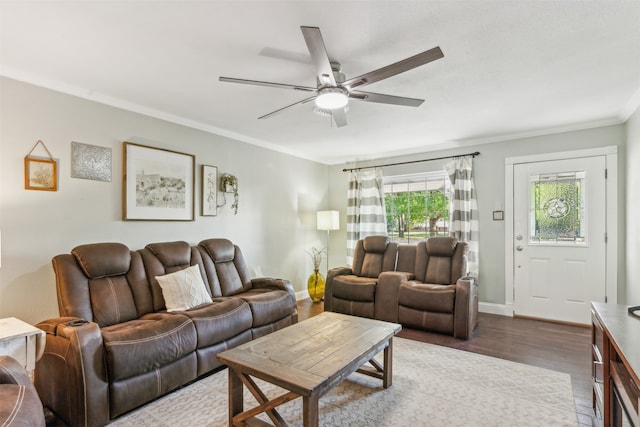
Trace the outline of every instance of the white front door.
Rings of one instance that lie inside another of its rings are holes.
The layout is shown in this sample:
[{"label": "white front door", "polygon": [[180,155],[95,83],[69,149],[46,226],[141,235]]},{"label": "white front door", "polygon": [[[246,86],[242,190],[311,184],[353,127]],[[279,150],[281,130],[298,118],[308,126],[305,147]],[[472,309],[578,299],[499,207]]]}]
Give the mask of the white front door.
[{"label": "white front door", "polygon": [[516,164],[513,170],[513,234],[514,314],[524,316],[584,324],[590,324],[590,301],[605,301],[606,289],[606,172],[606,156],[595,156],[581,158]]}]

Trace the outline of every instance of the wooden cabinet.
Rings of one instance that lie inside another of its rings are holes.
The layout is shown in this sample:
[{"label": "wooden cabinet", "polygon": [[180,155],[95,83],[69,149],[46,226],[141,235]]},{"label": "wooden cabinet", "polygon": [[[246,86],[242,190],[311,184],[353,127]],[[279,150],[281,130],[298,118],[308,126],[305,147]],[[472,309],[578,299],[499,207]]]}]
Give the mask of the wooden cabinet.
[{"label": "wooden cabinet", "polygon": [[639,403],[640,399],[640,381],[637,374],[640,373],[640,319],[628,313],[626,306],[598,303],[592,303],[592,370],[594,425],[601,426],[633,426],[640,427]]},{"label": "wooden cabinet", "polygon": [[594,426],[603,426],[604,402],[604,365],[603,361],[604,345],[604,329],[593,312],[592,315],[592,390],[592,402],[594,413]]}]

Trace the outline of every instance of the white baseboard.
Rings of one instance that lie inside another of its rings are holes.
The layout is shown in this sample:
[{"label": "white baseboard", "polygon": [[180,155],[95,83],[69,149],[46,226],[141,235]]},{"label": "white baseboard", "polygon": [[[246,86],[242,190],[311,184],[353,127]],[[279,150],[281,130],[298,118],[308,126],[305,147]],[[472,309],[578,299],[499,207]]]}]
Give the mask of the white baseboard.
[{"label": "white baseboard", "polygon": [[513,317],[513,309],[512,304],[499,304],[493,303],[479,302],[478,307],[479,312],[493,314],[501,315],[511,317]]},{"label": "white baseboard", "polygon": [[300,300],[304,299],[309,298],[309,294],[307,290],[303,290],[295,293],[296,300]]}]

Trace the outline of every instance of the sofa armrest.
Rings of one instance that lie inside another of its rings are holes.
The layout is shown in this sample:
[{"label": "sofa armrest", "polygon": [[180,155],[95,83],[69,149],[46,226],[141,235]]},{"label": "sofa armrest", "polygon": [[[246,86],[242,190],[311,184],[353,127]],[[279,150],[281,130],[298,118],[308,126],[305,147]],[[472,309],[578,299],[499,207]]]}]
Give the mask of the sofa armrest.
[{"label": "sofa armrest", "polygon": [[296,304],[296,299],[295,292],[293,286],[290,281],[285,279],[273,278],[262,277],[258,278],[251,279],[251,283],[253,288],[270,288],[282,290],[288,292],[295,307]]},{"label": "sofa armrest", "polygon": [[399,289],[402,284],[414,279],[415,275],[411,273],[403,272],[390,271],[382,272],[378,277],[378,281],[376,289],[374,315],[375,319],[398,323],[398,297]]},{"label": "sofa armrest", "polygon": [[108,386],[103,349],[103,342],[100,328],[95,322],[88,322],[76,317],[60,317],[41,322],[35,326],[46,332],[46,342],[43,356],[36,364],[34,382],[43,403],[68,425],[103,426],[109,421],[109,407]]},{"label": "sofa armrest", "polygon": [[454,313],[454,338],[468,339],[471,335],[477,323],[478,303],[477,280],[473,277],[466,277],[459,278],[456,284],[456,291]]},{"label": "sofa armrest", "polygon": [[333,311],[333,296],[332,294],[333,280],[336,276],[343,275],[348,275],[352,274],[352,269],[348,267],[336,267],[329,270],[328,271],[325,283],[324,307],[324,311]]},{"label": "sofa armrest", "polygon": [[28,374],[24,367],[15,359],[7,355],[0,355],[0,397],[0,425],[5,426],[17,426],[46,427],[45,418],[41,402],[34,386],[30,379]]}]

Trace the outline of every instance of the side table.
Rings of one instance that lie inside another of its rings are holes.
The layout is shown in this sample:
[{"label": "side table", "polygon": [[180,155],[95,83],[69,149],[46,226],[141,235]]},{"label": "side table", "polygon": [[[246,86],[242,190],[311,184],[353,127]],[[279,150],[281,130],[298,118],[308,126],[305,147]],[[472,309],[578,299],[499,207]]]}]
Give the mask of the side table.
[{"label": "side table", "polygon": [[14,358],[25,367],[32,379],[33,377],[33,371],[35,367],[35,363],[42,355],[45,345],[45,332],[25,322],[14,317],[0,319],[0,354],[8,355]]}]

